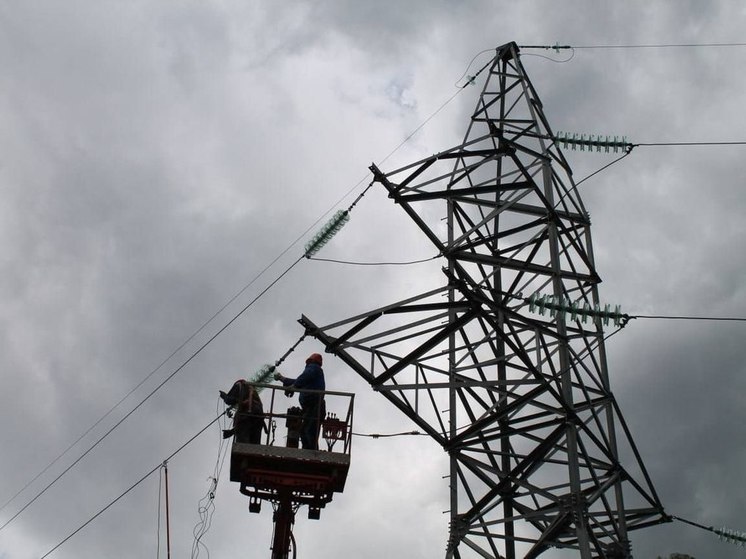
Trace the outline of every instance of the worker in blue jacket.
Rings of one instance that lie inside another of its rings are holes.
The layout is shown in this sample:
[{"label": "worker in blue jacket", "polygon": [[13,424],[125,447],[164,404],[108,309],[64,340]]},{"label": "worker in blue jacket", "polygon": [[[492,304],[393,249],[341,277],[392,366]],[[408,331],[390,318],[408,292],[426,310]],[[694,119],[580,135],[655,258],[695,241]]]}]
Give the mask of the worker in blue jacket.
[{"label": "worker in blue jacket", "polygon": [[[299,402],[302,409],[303,423],[301,434],[301,444],[304,449],[318,450],[318,439],[321,421],[325,416],[325,405],[323,394],[302,392],[299,396]],[[301,389],[325,391],[325,380],[322,365],[322,356],[315,352],[307,358],[305,367],[302,373],[295,379],[285,377],[279,372],[275,373],[274,378],[281,381],[288,389]]]}]

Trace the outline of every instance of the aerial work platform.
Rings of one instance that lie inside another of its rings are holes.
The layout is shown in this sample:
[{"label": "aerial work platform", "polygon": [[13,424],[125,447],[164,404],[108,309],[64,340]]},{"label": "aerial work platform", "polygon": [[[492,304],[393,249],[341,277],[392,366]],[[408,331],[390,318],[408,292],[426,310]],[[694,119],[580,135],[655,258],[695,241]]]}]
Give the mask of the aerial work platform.
[{"label": "aerial work platform", "polygon": [[251,486],[268,491],[290,488],[296,491],[319,493],[343,492],[350,463],[349,453],[261,445],[242,443],[234,443],[231,454],[231,468],[230,477],[231,481],[240,482],[243,486]]},{"label": "aerial work platform", "polygon": [[270,501],[274,509],[275,532],[273,538],[272,559],[284,559],[288,558],[295,513],[303,505],[309,505],[308,518],[319,519],[321,509],[332,500],[333,494],[343,492],[350,464],[354,394],[342,392],[299,390],[293,392],[322,394],[326,406],[320,406],[318,417],[312,418],[319,426],[319,450],[298,448],[300,435],[304,420],[301,409],[297,407],[285,408],[285,387],[256,384],[256,389],[264,389],[262,396],[269,394],[269,411],[254,415],[255,420],[264,422],[265,428],[258,444],[234,441],[231,452],[230,481],[240,483],[240,492],[249,497],[249,512],[260,513],[262,501]]}]

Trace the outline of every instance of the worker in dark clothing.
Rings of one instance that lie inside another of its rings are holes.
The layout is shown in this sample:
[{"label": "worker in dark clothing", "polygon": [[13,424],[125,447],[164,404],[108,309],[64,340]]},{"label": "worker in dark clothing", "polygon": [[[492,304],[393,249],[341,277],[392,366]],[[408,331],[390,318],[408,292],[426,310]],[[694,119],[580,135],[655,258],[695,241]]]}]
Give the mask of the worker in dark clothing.
[{"label": "worker in dark clothing", "polygon": [[265,421],[262,402],[255,388],[243,378],[234,383],[228,393],[220,391],[220,396],[227,405],[236,407],[232,429],[223,431],[223,437],[227,438],[235,434],[235,441],[241,443],[260,444],[262,430],[268,431]]},{"label": "worker in dark clothing", "polygon": [[[320,425],[325,416],[325,405],[323,394],[301,392],[299,396],[299,402],[302,409],[303,423],[301,434],[301,440],[302,448],[307,449],[318,450],[318,441]],[[274,378],[281,381],[289,389],[301,389],[325,391],[325,380],[322,365],[322,355],[313,352],[308,358],[303,372],[295,379],[285,377],[279,372],[275,373]]]}]

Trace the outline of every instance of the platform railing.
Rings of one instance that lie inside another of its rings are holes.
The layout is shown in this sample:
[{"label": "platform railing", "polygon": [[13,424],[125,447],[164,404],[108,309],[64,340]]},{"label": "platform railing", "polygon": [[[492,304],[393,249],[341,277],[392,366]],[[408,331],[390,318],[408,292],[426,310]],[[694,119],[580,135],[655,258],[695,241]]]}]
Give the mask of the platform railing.
[{"label": "platform railing", "polygon": [[318,406],[315,419],[319,429],[319,451],[350,454],[351,448],[353,425],[354,393],[298,389],[266,384],[253,384],[262,401],[263,413],[241,412],[243,416],[263,420],[264,426],[259,444],[267,446],[287,446],[297,448],[303,420],[302,413],[296,394],[318,394],[322,395],[325,406]]}]

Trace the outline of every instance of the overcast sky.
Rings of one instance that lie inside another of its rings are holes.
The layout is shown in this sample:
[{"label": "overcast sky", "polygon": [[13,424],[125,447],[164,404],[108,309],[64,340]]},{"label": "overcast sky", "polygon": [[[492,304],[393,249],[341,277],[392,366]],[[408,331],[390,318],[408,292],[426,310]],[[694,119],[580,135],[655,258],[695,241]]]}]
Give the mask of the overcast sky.
[{"label": "overcast sky", "polygon": [[[320,1],[0,2],[0,371],[0,506],[16,493],[174,351],[231,298],[328,211],[344,207],[368,184],[367,166],[381,161],[452,95],[473,56],[513,40],[520,45],[567,44],[573,46],[745,42],[746,10],[740,1],[594,2]],[[331,323],[441,284],[440,262],[403,267],[370,267],[303,261],[108,437],[0,533],[0,559],[39,558],[216,417],[217,392],[283,354],[303,333],[296,320],[304,313],[319,324]],[[746,188],[746,147],[642,147],[579,187],[591,217],[601,298],[631,314],[746,317]],[[612,387],[667,512],[708,525],[746,529],[744,323],[636,319],[607,343]],[[564,61],[570,52],[524,50],[522,59],[554,130],[626,136],[634,142],[745,141],[746,47],[577,50],[568,63],[554,63],[533,53]],[[295,529],[299,558],[442,557],[447,536],[447,457],[423,436],[385,439],[356,438],[347,489],[313,522],[300,512]],[[366,262],[407,261],[434,256],[428,241],[377,184],[353,211],[351,221],[318,256]],[[56,551],[53,558],[156,556],[158,475],[152,476]],[[303,253],[299,242],[47,473],[0,511],[1,526]],[[218,453],[219,431],[214,426],[169,462],[173,557],[189,556],[199,501],[207,491]],[[225,471],[217,490],[211,529],[203,539],[212,557],[268,557],[272,530],[271,509],[254,516]],[[480,88],[466,88],[383,165],[386,171],[460,143]],[[740,558],[743,551],[691,526],[675,523],[632,533],[634,557],[645,559],[680,551],[699,558]],[[381,433],[413,429],[406,419],[333,356],[325,356],[328,388],[356,392],[356,432]],[[611,162],[614,155],[568,152],[577,180]],[[283,370],[293,376],[321,345],[308,339],[289,358]],[[476,59],[470,72],[490,59],[487,52]]]}]

